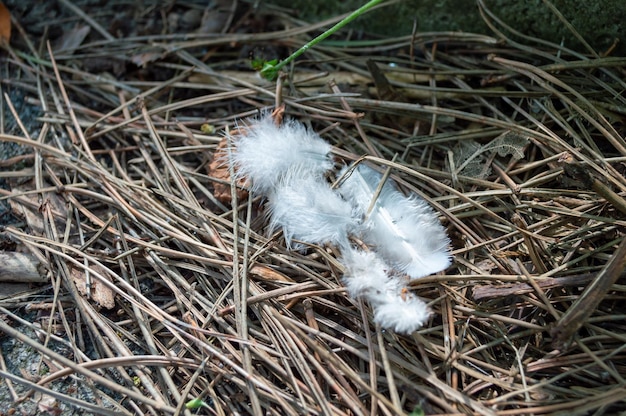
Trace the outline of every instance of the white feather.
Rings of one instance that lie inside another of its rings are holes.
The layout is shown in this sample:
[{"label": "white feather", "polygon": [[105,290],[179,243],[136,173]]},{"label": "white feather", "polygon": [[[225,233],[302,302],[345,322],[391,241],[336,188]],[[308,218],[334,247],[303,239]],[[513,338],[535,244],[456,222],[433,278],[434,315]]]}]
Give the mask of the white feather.
[{"label": "white feather", "polygon": [[357,250],[353,248],[347,248],[343,252],[340,262],[344,265],[345,269],[343,281],[350,296],[367,300],[372,306],[374,314],[374,321],[386,329],[390,329],[400,333],[409,333],[423,327],[431,312],[425,303],[408,291],[402,280],[393,274],[393,270],[374,252]]},{"label": "white feather", "polygon": [[449,241],[444,229],[437,219],[437,215],[427,203],[416,195],[407,198],[397,190],[390,179],[384,184],[371,212],[367,213],[383,175],[360,163],[352,172],[344,170],[345,178],[339,189],[344,198],[352,201],[357,211],[367,218],[362,229],[361,238],[370,245],[390,264],[415,279],[444,269],[450,265],[450,256],[447,249]]},{"label": "white feather", "polygon": [[330,154],[331,146],[314,132],[308,129],[302,124],[294,120],[287,120],[278,127],[273,118],[268,114],[240,129],[243,133],[233,137],[235,148],[232,156],[238,178],[242,177],[250,180],[252,190],[267,195],[276,187],[283,177],[290,169],[297,168],[305,175],[319,176],[333,167],[333,163]]},{"label": "white feather", "polygon": [[333,190],[322,176],[313,174],[298,168],[293,168],[284,174],[282,178],[269,193],[268,198],[271,231],[282,228],[288,249],[292,247],[292,239],[312,244],[329,243],[341,246],[348,246],[348,237],[360,223],[353,215],[352,206]]},{"label": "white feather", "polygon": [[[401,333],[409,333],[421,327],[428,319],[430,312],[426,304],[409,292],[397,272],[402,271],[414,279],[441,270],[449,265],[448,238],[435,213],[423,200],[416,196],[407,197],[400,193],[391,182],[384,184],[371,212],[367,213],[383,176],[362,164],[348,174],[338,190],[332,190],[324,175],[334,166],[330,154],[331,146],[303,125],[291,119],[278,127],[270,116],[266,115],[243,129],[244,133],[234,137],[235,150],[232,155],[238,178],[244,177],[251,180],[251,189],[268,197],[269,230],[282,229],[287,247],[304,248],[297,241],[310,244],[334,244],[342,250],[341,262],[345,265],[344,283],[350,296],[367,299],[373,307],[375,321],[385,328]],[[358,235],[374,250],[362,251],[350,247],[350,235]]]},{"label": "white feather", "polygon": [[408,334],[421,328],[426,322],[430,315],[430,311],[426,303],[410,294],[403,295],[398,293],[392,301],[381,303],[373,303],[374,321],[386,329],[391,329],[398,333]]},{"label": "white feather", "polygon": [[365,295],[370,292],[377,290],[386,285],[389,280],[388,273],[390,268],[374,251],[362,251],[349,247],[342,250],[342,256],[339,260],[343,265],[345,269],[343,281],[350,296],[354,298]]}]

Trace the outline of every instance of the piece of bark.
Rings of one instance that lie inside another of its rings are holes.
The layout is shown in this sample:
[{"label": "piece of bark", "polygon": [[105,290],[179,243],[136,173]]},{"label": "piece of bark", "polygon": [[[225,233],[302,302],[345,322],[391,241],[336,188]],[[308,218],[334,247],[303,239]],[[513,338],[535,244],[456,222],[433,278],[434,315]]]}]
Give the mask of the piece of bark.
[{"label": "piece of bark", "polygon": [[32,255],[23,253],[7,251],[0,251],[0,282],[27,283],[42,283],[48,281],[45,270],[38,259]]}]

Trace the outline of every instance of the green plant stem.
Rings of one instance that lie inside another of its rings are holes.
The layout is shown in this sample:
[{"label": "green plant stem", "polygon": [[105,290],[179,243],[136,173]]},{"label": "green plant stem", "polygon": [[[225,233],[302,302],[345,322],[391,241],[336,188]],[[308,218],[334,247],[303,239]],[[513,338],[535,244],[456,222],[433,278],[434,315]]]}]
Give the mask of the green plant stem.
[{"label": "green plant stem", "polygon": [[284,60],[275,65],[266,65],[261,71],[261,75],[268,79],[273,80],[277,77],[278,72],[286,65],[287,65],[310,48],[322,41],[348,24],[358,17],[366,12],[373,7],[382,2],[382,0],[370,0],[370,1],[340,21],[335,25],[317,37],[308,42]]}]

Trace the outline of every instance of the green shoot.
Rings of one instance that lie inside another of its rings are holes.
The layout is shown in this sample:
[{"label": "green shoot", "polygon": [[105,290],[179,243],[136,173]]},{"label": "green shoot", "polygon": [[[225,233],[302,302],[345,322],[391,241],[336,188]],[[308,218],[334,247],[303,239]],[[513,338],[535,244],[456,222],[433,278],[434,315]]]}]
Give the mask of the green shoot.
[{"label": "green shoot", "polygon": [[191,400],[186,403],[185,406],[187,409],[194,410],[203,407],[209,407],[206,403],[199,398],[198,398]]},{"label": "green shoot", "polygon": [[425,414],[424,410],[418,405],[416,405],[413,410],[409,415],[410,416],[424,416]]},{"label": "green shoot", "polygon": [[267,61],[255,63],[256,68],[260,67],[260,73],[265,79],[272,80],[276,79],[279,71],[307,50],[325,39],[336,32],[355,19],[382,1],[383,0],[370,0],[370,1],[343,19],[334,26],[309,42],[296,51],[286,59],[280,62],[276,60]]}]

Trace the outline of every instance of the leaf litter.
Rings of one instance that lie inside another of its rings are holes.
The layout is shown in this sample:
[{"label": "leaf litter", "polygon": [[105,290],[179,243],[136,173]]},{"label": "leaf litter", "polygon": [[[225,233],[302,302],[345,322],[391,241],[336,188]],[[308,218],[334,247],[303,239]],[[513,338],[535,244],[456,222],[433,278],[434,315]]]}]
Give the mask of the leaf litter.
[{"label": "leaf litter", "polygon": [[[29,345],[41,364],[27,375],[7,366],[9,349],[0,353],[0,377],[11,386],[14,407],[37,399],[28,389],[38,390],[41,411],[55,412],[61,404],[95,414],[190,414],[185,404],[201,399],[199,414],[496,414],[613,413],[624,406],[624,260],[625,163],[623,58],[580,53],[514,32],[479,0],[478,5],[494,37],[465,33],[415,33],[404,37],[342,42],[309,49],[278,87],[249,70],[249,51],[260,47],[277,59],[307,42],[310,32],[332,25],[331,20],[310,25],[266,4],[254,11],[244,1],[224,14],[219,37],[199,32],[168,32],[168,13],[191,16],[194,5],[99,10],[94,16],[65,0],[49,22],[49,40],[32,26],[18,27],[7,50],[2,89],[24,91],[45,113],[35,120],[24,120],[7,105],[3,116],[33,127],[1,132],[0,139],[31,149],[0,173],[8,185],[2,196],[35,218],[9,223],[2,232],[4,249],[29,252],[43,263],[48,283],[0,298],[2,340]],[[401,191],[417,193],[436,209],[451,238],[453,263],[445,272],[415,280],[408,288],[434,311],[422,329],[403,336],[375,325],[372,306],[349,297],[342,284],[343,272],[335,247],[313,245],[302,251],[289,251],[280,232],[270,236],[261,201],[246,196],[228,175],[214,176],[206,170],[224,136],[241,121],[284,103],[287,115],[307,124],[333,145],[332,155],[346,162],[362,160],[389,172]],[[65,51],[35,47],[60,38],[59,29],[70,18],[66,30],[87,25],[92,29]],[[102,307],[76,280],[82,276],[114,297],[114,308]],[[90,386],[91,400],[52,387],[69,376],[80,388]],[[11,10],[18,25],[33,17],[17,6]],[[474,147],[465,160],[454,154],[462,142]],[[479,162],[479,173],[458,169],[470,158]],[[381,75],[388,80],[392,96],[377,92]],[[379,70],[373,76],[366,62],[374,56]],[[217,185],[226,186],[231,198],[213,192]],[[312,81],[329,75],[337,77],[321,84]]]}]

